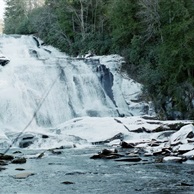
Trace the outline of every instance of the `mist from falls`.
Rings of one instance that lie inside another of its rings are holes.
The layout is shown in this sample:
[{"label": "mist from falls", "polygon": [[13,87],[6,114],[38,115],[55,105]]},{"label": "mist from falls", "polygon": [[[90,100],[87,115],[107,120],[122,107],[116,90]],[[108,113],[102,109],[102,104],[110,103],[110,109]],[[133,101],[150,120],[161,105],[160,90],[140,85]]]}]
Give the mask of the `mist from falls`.
[{"label": "mist from falls", "polygon": [[[96,64],[88,60],[89,62],[70,57],[50,46],[42,46],[41,41],[31,36],[21,36],[17,35],[9,36],[4,35],[0,37],[0,50],[6,57],[10,59],[10,63],[3,67],[0,67],[0,127],[4,129],[8,128],[12,130],[22,130],[29,121],[47,92],[49,93],[37,114],[30,128],[45,127],[43,128],[53,127],[73,118],[86,116],[95,117],[110,117],[123,115],[131,115],[132,113],[129,108],[129,104],[125,98],[130,92],[130,88],[125,88],[134,83],[124,79],[114,70],[120,66],[113,61],[112,71],[109,67],[100,68],[100,58],[94,60]],[[140,91],[140,86],[136,84],[135,94]],[[108,78],[104,69],[110,70]]]}]

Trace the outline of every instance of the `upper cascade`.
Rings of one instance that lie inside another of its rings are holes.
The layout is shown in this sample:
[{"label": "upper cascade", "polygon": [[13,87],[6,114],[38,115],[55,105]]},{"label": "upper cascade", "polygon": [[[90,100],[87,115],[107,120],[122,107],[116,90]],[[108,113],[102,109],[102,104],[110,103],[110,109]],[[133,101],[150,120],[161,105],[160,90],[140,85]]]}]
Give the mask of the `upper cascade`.
[{"label": "upper cascade", "polygon": [[45,46],[41,40],[33,36],[7,35],[2,35],[0,38],[0,52],[10,60],[9,65],[0,68],[0,126],[3,128],[10,128],[14,130],[22,129],[29,121],[37,110],[39,109],[30,127],[51,127],[56,126],[72,118],[87,116],[94,117],[105,117],[124,116],[148,114],[150,109],[149,104],[137,102],[138,98],[141,93],[141,85],[133,80],[123,78],[118,71],[123,61],[122,57],[117,55],[103,56],[93,56],[86,59],[79,59],[71,57],[50,46]]}]

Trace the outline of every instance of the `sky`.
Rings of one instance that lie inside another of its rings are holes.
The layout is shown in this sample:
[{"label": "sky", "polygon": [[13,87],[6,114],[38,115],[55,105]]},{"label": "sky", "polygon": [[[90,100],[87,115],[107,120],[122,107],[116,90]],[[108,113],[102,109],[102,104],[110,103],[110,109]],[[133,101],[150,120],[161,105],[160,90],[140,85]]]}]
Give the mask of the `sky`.
[{"label": "sky", "polygon": [[0,0],[0,19],[3,19],[4,10],[5,6],[4,0]]}]

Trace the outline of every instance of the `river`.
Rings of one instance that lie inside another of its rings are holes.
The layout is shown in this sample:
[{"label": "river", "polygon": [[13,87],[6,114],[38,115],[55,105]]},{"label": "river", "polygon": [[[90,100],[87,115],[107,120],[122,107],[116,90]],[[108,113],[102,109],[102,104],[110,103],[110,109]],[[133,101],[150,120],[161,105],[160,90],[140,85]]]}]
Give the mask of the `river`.
[{"label": "river", "polygon": [[[173,194],[178,193],[189,194],[193,193],[193,188],[192,184],[194,181],[193,172],[194,174],[194,165],[190,164],[168,163],[157,163],[153,162],[146,164],[141,163],[117,162],[113,160],[96,160],[90,159],[91,156],[101,150],[102,147],[92,147],[79,149],[78,148],[70,149],[63,149],[60,155],[49,154],[40,159],[28,159],[26,163],[21,165],[11,164],[5,167],[8,168],[0,172],[1,181],[0,182],[1,188],[0,193],[12,194],[65,194],[63,193],[72,194],[76,193],[89,194],[103,194],[107,193],[111,194],[116,193],[129,194],[127,193],[137,194],[155,193],[164,194]],[[31,172],[35,174],[25,179],[14,179],[15,175],[24,172]],[[41,150],[21,150],[24,155],[31,156],[41,152]],[[17,171],[16,168],[22,168],[26,170],[22,172]],[[74,183],[72,184],[64,184],[64,182],[69,183]],[[9,152],[13,153],[14,149]],[[187,186],[184,185],[186,182]]]}]

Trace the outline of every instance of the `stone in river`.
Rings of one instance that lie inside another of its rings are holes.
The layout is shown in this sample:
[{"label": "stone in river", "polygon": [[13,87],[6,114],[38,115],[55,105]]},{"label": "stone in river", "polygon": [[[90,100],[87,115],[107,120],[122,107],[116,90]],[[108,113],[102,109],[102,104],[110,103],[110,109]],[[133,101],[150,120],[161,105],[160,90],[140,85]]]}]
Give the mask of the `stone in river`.
[{"label": "stone in river", "polygon": [[24,158],[17,158],[13,160],[12,161],[13,164],[22,164],[26,163],[26,158],[22,157]]},{"label": "stone in river", "polygon": [[168,156],[163,158],[163,162],[173,162],[178,163],[176,162],[180,163],[184,160],[183,159],[182,157],[172,156]]},{"label": "stone in river", "polygon": [[17,174],[13,177],[15,178],[18,179],[24,179],[29,177],[30,176],[31,176],[35,174],[30,172],[26,172],[24,173]]}]

